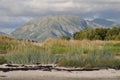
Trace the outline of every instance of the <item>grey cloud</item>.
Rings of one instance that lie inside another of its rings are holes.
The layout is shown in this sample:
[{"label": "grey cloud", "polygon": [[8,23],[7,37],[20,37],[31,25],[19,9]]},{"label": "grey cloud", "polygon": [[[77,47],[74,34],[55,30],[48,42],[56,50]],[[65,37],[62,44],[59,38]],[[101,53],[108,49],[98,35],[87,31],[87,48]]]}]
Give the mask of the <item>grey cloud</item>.
[{"label": "grey cloud", "polygon": [[38,18],[42,16],[50,15],[65,14],[77,15],[82,17],[83,18],[91,18],[96,17],[94,16],[101,17],[111,19],[113,19],[117,21],[119,20],[120,14],[119,15],[120,11],[120,0],[0,0],[0,24],[3,24],[4,21],[8,21],[9,24],[17,24],[15,23],[21,24],[28,21],[29,19],[34,18]]},{"label": "grey cloud", "polygon": [[25,16],[29,15],[27,16],[36,15],[41,15],[51,12],[67,12],[67,11],[69,12],[76,11],[80,13],[93,12],[98,11],[102,11],[110,9],[117,9],[115,10],[120,11],[119,6],[120,8],[120,1],[118,0],[3,0],[0,4],[0,10],[1,8],[0,15],[5,16]]}]

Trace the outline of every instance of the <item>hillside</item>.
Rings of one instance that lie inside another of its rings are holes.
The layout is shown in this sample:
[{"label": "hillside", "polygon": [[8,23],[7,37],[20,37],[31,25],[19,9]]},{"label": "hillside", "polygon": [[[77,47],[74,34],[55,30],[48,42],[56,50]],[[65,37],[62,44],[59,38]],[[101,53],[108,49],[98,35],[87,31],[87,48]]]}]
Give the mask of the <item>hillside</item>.
[{"label": "hillside", "polygon": [[0,35],[5,35],[7,33],[0,32]]},{"label": "hillside", "polygon": [[92,28],[100,27],[101,26],[97,24],[90,21],[85,20],[80,18],[81,17],[76,16],[66,15],[60,15],[58,16],[47,16],[40,19],[32,20],[27,23],[23,26],[17,29],[13,32],[12,33],[13,36],[19,39],[30,39],[34,40],[43,41],[48,38],[59,38],[61,36],[65,35],[71,37],[72,37],[73,33],[77,32],[84,29],[85,28],[89,27]]},{"label": "hillside", "polygon": [[107,27],[115,26],[120,25],[115,22],[110,20],[99,18],[97,18],[91,21],[93,22],[100,25]]}]

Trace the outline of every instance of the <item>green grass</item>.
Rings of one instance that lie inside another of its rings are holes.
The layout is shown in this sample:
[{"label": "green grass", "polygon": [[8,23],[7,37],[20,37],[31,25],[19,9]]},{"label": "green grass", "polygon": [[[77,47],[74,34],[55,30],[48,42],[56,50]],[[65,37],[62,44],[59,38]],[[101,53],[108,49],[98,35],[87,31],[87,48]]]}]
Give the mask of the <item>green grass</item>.
[{"label": "green grass", "polygon": [[[35,45],[35,44],[30,42],[20,41],[12,39],[8,40],[9,39],[1,40],[0,38],[0,51],[7,51],[7,54],[0,56],[0,64],[6,63],[19,64],[34,64],[38,63],[45,64],[56,64],[60,66],[73,67],[116,67],[120,66],[120,59],[116,58],[116,57],[119,52],[120,54],[120,42],[109,41],[105,42],[107,41],[81,41],[69,40],[71,41],[63,40],[48,40],[43,43],[42,42],[42,46]],[[116,53],[117,51],[117,54]]]},{"label": "green grass", "polygon": [[57,57],[56,56],[45,52],[41,50],[39,51],[34,51],[30,50],[29,52],[27,51],[26,53],[26,51],[22,53],[18,52],[16,54],[16,52],[12,54],[8,54],[6,57],[6,60],[9,62],[15,64],[13,63],[18,64],[34,64],[38,63],[45,64],[56,63],[57,59]]},{"label": "green grass", "polygon": [[0,64],[3,64],[7,62],[4,56],[0,56]]},{"label": "green grass", "polygon": [[111,43],[107,44],[106,43],[106,47],[105,45],[106,49],[107,49],[113,53],[119,56],[120,56],[120,43],[114,44],[109,44]]},{"label": "green grass", "polygon": [[[110,63],[113,59],[114,61],[114,55],[108,52],[109,51],[101,50],[92,50],[94,51],[90,51],[90,52],[86,54],[87,53],[81,53],[77,52],[71,53],[67,55],[64,56],[64,57],[59,63],[60,66],[73,67],[74,66],[75,67],[79,67],[77,66],[82,67],[103,67],[112,66],[107,64],[108,63]],[[103,65],[104,64],[106,65]]]}]

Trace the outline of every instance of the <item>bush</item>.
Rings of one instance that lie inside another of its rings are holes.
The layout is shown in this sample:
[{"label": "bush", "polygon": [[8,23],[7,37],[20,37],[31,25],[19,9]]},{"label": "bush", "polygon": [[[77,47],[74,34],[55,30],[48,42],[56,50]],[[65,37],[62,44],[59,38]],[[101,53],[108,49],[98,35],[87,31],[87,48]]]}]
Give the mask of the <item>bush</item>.
[{"label": "bush", "polygon": [[120,40],[120,27],[118,26],[119,27],[106,28],[102,28],[90,29],[88,28],[83,30],[79,32],[77,32],[73,34],[73,38],[76,40],[81,40],[85,39],[92,40]]},{"label": "bush", "polygon": [[70,40],[70,37],[66,36],[62,36],[61,38],[60,36],[60,39],[65,40]]},{"label": "bush", "polygon": [[6,60],[4,56],[0,56],[0,64],[2,64],[6,63]]}]

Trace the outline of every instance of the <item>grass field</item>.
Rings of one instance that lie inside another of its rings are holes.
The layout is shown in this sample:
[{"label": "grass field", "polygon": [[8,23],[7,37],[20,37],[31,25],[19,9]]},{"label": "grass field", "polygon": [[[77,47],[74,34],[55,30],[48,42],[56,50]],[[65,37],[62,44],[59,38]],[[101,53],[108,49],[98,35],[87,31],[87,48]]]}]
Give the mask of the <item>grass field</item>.
[{"label": "grass field", "polygon": [[0,36],[0,64],[6,63],[19,64],[34,64],[38,63],[45,64],[56,64],[60,66],[73,67],[116,67],[120,66],[120,41],[97,41],[81,40],[83,41],[71,40],[67,41],[67,40],[53,39],[49,39],[42,43],[31,42],[27,41],[22,41],[16,40],[12,38],[5,36]]}]

